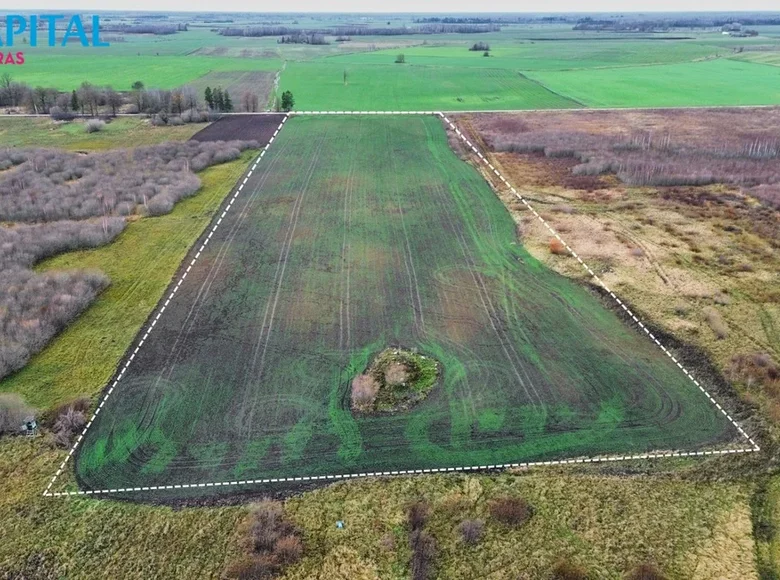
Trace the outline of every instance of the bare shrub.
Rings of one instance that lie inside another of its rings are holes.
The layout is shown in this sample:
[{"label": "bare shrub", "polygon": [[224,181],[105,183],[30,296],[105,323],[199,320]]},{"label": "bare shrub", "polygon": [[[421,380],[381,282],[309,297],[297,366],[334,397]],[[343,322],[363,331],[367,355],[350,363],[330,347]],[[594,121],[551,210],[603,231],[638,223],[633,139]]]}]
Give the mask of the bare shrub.
[{"label": "bare shrub", "polygon": [[223,575],[224,578],[239,580],[251,580],[268,579],[277,577],[280,571],[280,568],[272,556],[268,555],[264,556],[251,556],[245,555],[228,566]]},{"label": "bare shrub", "polygon": [[23,399],[18,395],[14,393],[0,393],[0,435],[5,434],[10,434],[19,432],[24,421],[29,417],[34,415],[33,409],[24,403]]},{"label": "bare shrub", "polygon": [[60,272],[55,271],[36,274],[28,270],[12,269],[3,271],[3,276],[0,282],[0,378],[23,367],[34,353],[39,352],[51,338],[63,329],[67,323],[80,314],[109,283],[108,278],[101,273],[88,271]]},{"label": "bare shrub", "polygon": [[549,576],[549,580],[587,580],[588,576],[587,572],[583,567],[568,560],[561,560],[551,569]]},{"label": "bare shrub", "polygon": [[569,254],[565,246],[559,239],[555,238],[551,238],[549,244],[549,250],[551,254],[560,255],[564,256]]},{"label": "bare shrub", "polygon": [[728,375],[731,381],[741,381],[750,389],[757,387],[765,390],[775,397],[780,397],[780,367],[771,357],[768,353],[756,353],[752,354],[740,354],[732,357],[728,369]]},{"label": "bare shrub", "polygon": [[226,568],[223,577],[241,579],[270,578],[275,577],[283,571],[285,567],[299,560],[304,550],[303,543],[297,530],[285,517],[281,503],[265,500],[251,506],[248,523],[248,533],[246,539],[246,555]]},{"label": "bare shrub", "polygon": [[518,528],[525,524],[533,516],[533,508],[525,499],[518,497],[504,496],[492,500],[489,504],[489,511],[492,517],[498,521],[508,526]]},{"label": "bare shrub", "polygon": [[297,562],[300,558],[303,552],[303,545],[301,539],[294,535],[288,535],[278,540],[274,545],[273,552],[279,562],[284,565],[288,565]]},{"label": "bare shrub", "polygon": [[420,530],[425,524],[430,514],[431,510],[430,505],[424,500],[417,500],[408,507],[407,518],[410,531]]},{"label": "bare shrub", "polygon": [[69,447],[74,437],[80,433],[86,423],[86,418],[84,412],[77,410],[71,406],[62,412],[58,417],[52,428],[55,444],[60,447]]},{"label": "bare shrub", "polygon": [[665,577],[655,565],[646,563],[637,566],[630,571],[626,576],[626,580],[665,580]]},{"label": "bare shrub", "polygon": [[[772,117],[764,127],[752,117],[733,112],[714,113],[709,112],[648,112],[637,118],[614,113],[599,120],[575,115],[550,114],[557,122],[530,119],[489,116],[477,123],[480,134],[493,150],[527,154],[542,154],[549,158],[571,157],[581,162],[570,170],[573,175],[590,176],[613,173],[626,184],[665,186],[723,183],[747,187],[747,193],[754,196],[770,207],[780,207],[780,141],[777,137],[776,120]],[[513,130],[509,121],[524,126],[523,130]],[[568,120],[576,130],[561,130]],[[650,132],[646,126],[659,127]]]},{"label": "bare shrub", "polygon": [[106,124],[104,121],[97,119],[90,119],[85,123],[84,128],[85,132],[88,133],[100,132],[105,128]]},{"label": "bare shrub", "polygon": [[423,530],[417,529],[410,534],[410,545],[412,550],[411,567],[411,576],[413,580],[427,580],[433,576],[433,564],[437,551],[436,540],[427,532]]},{"label": "bare shrub", "polygon": [[277,541],[292,531],[292,526],[285,520],[282,505],[278,502],[266,500],[251,506],[250,510],[252,547],[254,552],[272,551]]},{"label": "bare shrub", "polygon": [[724,339],[728,337],[728,327],[720,314],[714,307],[704,307],[703,312],[705,320],[719,340]]},{"label": "bare shrub", "polygon": [[468,519],[461,522],[457,528],[464,543],[469,544],[476,544],[482,537],[484,526],[484,522],[481,520]]},{"label": "bare shrub", "polygon": [[125,221],[120,218],[105,218],[98,221],[60,221],[55,223],[31,225],[20,225],[13,227],[0,227],[0,270],[31,266],[42,259],[73,250],[99,247],[113,240],[125,227]]},{"label": "bare shrub", "polygon": [[381,537],[379,541],[379,547],[383,550],[387,552],[394,552],[396,548],[396,544],[395,537],[392,532],[388,532]]},{"label": "bare shrub", "polygon": [[352,403],[352,407],[358,410],[367,410],[372,406],[378,394],[380,385],[371,375],[366,374],[362,374],[355,377],[352,382],[351,399]]},{"label": "bare shrub", "polygon": [[127,207],[146,206],[152,198],[157,200],[157,211],[195,193],[201,184],[193,172],[237,158],[244,149],[257,146],[256,142],[246,141],[190,141],[163,144],[129,150],[115,150],[87,155],[48,149],[0,150],[0,168],[9,169],[0,174],[0,220],[28,222],[53,221],[119,214],[118,207],[122,204],[122,213],[133,213]]},{"label": "bare shrub", "polygon": [[385,380],[389,386],[405,384],[409,378],[409,373],[407,368],[403,363],[397,362],[392,362],[385,368]]},{"label": "bare shrub", "polygon": [[731,299],[729,295],[723,292],[716,292],[713,296],[713,300],[716,304],[723,305],[727,305],[731,303]]}]

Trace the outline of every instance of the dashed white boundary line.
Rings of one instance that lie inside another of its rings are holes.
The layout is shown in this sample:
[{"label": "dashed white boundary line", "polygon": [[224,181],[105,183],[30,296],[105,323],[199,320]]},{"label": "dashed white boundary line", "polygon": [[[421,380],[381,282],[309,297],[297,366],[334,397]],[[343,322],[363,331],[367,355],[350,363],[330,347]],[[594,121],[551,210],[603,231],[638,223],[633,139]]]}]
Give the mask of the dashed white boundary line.
[{"label": "dashed white boundary line", "polygon": [[[187,489],[277,483],[306,482],[357,478],[492,470],[529,467],[595,463],[675,457],[695,457],[757,452],[761,449],[733,418],[658,340],[650,331],[604,283],[594,272],[541,216],[516,190],[493,165],[443,113],[424,111],[375,111],[363,112],[341,111],[300,111],[287,113],[236,190],[234,194],[186,269],[154,318],[120,372],[117,376],[45,489],[43,495],[49,497],[84,496],[119,493]],[[591,276],[621,307],[727,418],[752,447],[719,450],[651,452],[640,454],[601,456],[544,461],[478,465],[474,466],[431,468],[307,476],[240,480],[202,483],[149,486],[56,492],[51,489],[117,385],[195,263],[287,120],[293,114],[304,115],[436,115],[442,118],[485,164],[565,247],[570,254],[586,269]]]},{"label": "dashed white boundary line", "polygon": [[732,417],[689,372],[677,359],[653,334],[582,259],[560,236],[552,227],[535,209],[506,179],[494,166],[445,115],[439,114],[450,127],[498,178],[533,214],[566,249],[601,287],[606,291],[631,318],[700,390],[718,410],[722,412],[738,431],[743,436],[748,440],[753,447],[752,451],[760,451],[759,447],[755,442]]}]

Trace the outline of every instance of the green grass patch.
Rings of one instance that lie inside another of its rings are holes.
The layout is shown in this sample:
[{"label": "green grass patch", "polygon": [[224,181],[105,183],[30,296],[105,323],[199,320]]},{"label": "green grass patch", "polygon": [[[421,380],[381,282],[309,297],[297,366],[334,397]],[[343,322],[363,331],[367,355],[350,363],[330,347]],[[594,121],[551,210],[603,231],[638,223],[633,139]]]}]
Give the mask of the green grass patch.
[{"label": "green grass patch", "polygon": [[[510,43],[500,38],[495,43],[488,42],[491,48],[489,57],[484,57],[482,51],[470,51],[467,41],[455,46],[440,46],[432,45],[396,48],[328,57],[326,62],[353,65],[392,65],[398,53],[403,53],[407,65],[464,68],[492,68],[509,69],[517,71],[586,69],[635,65],[660,64],[690,61],[729,52],[715,47],[676,41],[606,40],[599,42],[576,40],[557,42],[540,42]],[[471,43],[482,41],[481,36]]]},{"label": "green grass patch", "polygon": [[57,122],[43,118],[26,118],[0,117],[0,140],[4,146],[19,147],[40,147],[65,149],[73,151],[97,151],[115,148],[126,148],[157,144],[162,142],[186,140],[207,125],[204,123],[158,127],[152,126],[146,119],[122,117],[114,119],[99,132],[87,133],[84,128],[86,121]]},{"label": "green grass patch", "polygon": [[[280,91],[290,90],[294,94],[296,110],[431,110],[566,108],[578,106],[574,101],[556,94],[525,77],[516,71],[505,69],[483,69],[427,66],[422,67],[405,64],[368,65],[364,64],[337,64],[328,59],[310,62],[290,62],[280,77]],[[345,70],[347,74],[346,85],[344,81]]]},{"label": "green grass patch", "polygon": [[77,88],[85,81],[101,86],[109,85],[120,91],[129,91],[133,82],[141,80],[147,88],[171,89],[183,85],[212,71],[271,71],[281,69],[281,61],[277,59],[241,59],[204,56],[179,56],[117,55],[112,53],[110,47],[100,54],[79,54],[64,50],[55,53],[27,51],[25,64],[12,72],[14,80],[37,86],[53,87],[63,91],[70,91]]},{"label": "green grass patch", "polygon": [[728,59],[719,59],[699,62],[653,66],[571,71],[534,71],[527,74],[550,89],[580,102],[589,107],[662,107],[697,106],[760,105],[780,104],[780,72],[768,66]]}]

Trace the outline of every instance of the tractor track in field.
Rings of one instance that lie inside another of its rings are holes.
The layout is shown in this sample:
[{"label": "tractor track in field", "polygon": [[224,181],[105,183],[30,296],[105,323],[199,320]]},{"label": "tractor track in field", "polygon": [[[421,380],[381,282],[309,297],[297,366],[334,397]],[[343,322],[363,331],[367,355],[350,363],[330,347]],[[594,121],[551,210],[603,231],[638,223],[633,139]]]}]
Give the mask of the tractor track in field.
[{"label": "tractor track in field", "polygon": [[[263,373],[268,346],[273,328],[278,304],[295,233],[300,216],[302,206],[321,155],[322,147],[326,140],[324,134],[317,144],[306,172],[305,181],[294,204],[274,278],[275,288],[272,305],[270,296],[266,307],[260,332],[255,346],[252,360],[244,382],[244,395],[242,407],[237,414],[238,423],[237,432],[244,433],[251,427],[257,402],[250,404],[246,401],[250,398],[251,385],[262,380]],[[248,416],[242,417],[246,408],[250,409]],[[256,361],[260,355],[260,362]],[[262,352],[259,351],[262,343]]]},{"label": "tractor track in field", "polygon": [[[183,338],[189,336],[195,326],[205,299],[211,291],[212,286],[222,267],[229,248],[235,238],[240,227],[246,219],[252,202],[264,184],[270,172],[266,171],[257,187],[248,197],[238,217],[229,230],[228,235],[219,250],[212,266],[209,270],[197,293],[177,335],[176,339],[154,384],[154,388],[149,390],[148,397],[157,390],[160,380],[170,377],[176,365],[176,360],[180,354],[179,345]],[[278,158],[276,156],[270,165],[273,166]],[[141,425],[145,424],[142,420]]]},{"label": "tractor track in field", "polygon": [[[407,230],[400,198],[397,178],[398,170],[395,155],[390,156],[393,169],[393,186],[394,196],[399,212],[404,238],[404,263],[409,284],[409,290],[416,331],[422,337],[425,333],[425,326],[422,301],[420,296],[419,285],[414,264],[413,255]],[[385,127],[385,137],[389,140],[389,135]]]},{"label": "tractor track in field", "polygon": [[[454,235],[463,256],[466,267],[473,281],[481,303],[495,335],[522,388],[525,392],[531,405],[536,409],[535,398],[543,410],[545,406],[543,400],[534,386],[532,381],[525,371],[521,373],[517,366],[520,358],[513,345],[511,339],[502,332],[504,324],[490,299],[488,291],[480,273],[475,270],[473,256],[468,248],[468,244],[459,228],[453,221],[448,209],[451,202],[442,191],[442,184],[437,184],[434,188],[442,210],[441,212],[446,218],[450,228]],[[510,351],[514,354],[518,360],[514,359]],[[521,375],[525,375],[525,381]]]}]

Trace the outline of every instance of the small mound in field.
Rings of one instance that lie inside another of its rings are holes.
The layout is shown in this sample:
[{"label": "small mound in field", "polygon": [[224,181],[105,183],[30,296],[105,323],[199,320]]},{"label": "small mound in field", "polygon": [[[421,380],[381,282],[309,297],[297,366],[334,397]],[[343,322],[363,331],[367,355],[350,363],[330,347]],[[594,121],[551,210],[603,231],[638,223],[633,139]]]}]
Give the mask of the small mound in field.
[{"label": "small mound in field", "polygon": [[427,397],[437,382],[440,365],[435,359],[409,351],[391,348],[382,351],[362,374],[356,376],[352,381],[351,406],[353,411],[364,414],[389,413],[407,410]]}]

